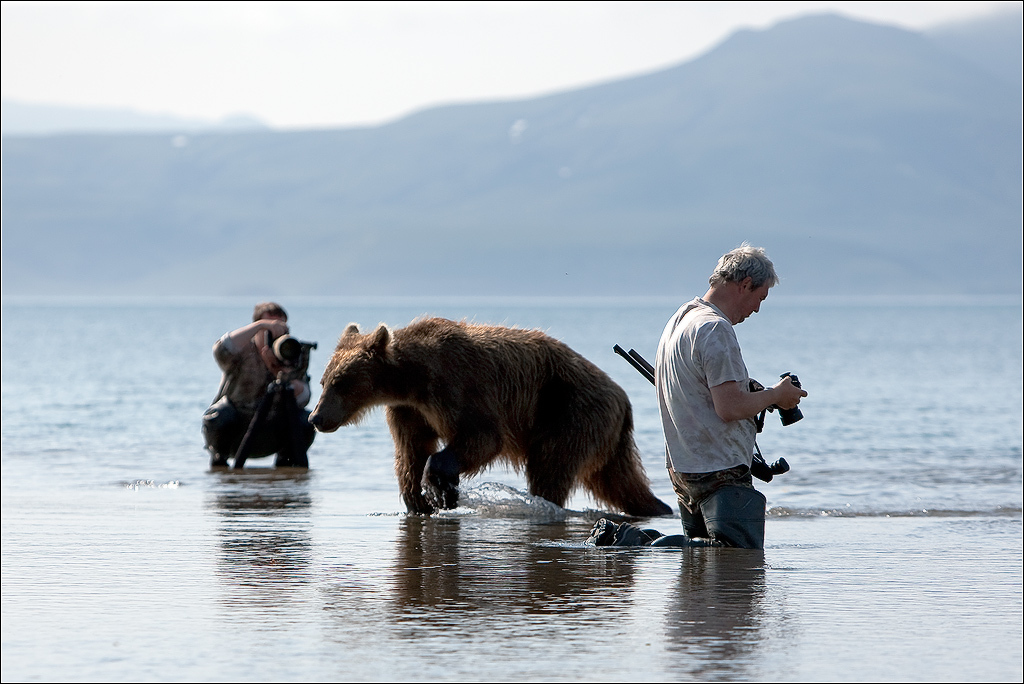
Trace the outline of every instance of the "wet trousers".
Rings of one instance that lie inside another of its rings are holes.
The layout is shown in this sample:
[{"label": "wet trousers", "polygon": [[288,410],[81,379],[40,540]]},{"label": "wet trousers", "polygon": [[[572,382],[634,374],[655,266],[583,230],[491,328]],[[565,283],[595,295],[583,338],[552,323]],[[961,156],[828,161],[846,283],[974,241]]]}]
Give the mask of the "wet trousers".
[{"label": "wet trousers", "polygon": [[683,529],[688,538],[706,538],[731,547],[763,550],[766,498],[753,487],[750,471],[747,466],[737,466],[725,470],[708,473],[690,474],[669,471],[670,478],[678,498]]},{"label": "wet trousers", "polygon": [[[297,406],[293,395],[289,392],[280,392],[277,396],[269,398],[272,403],[266,411],[253,413],[240,411],[224,396],[208,408],[203,417],[203,432],[207,450],[211,453],[211,466],[227,466],[229,458],[235,458],[235,467],[242,467],[245,459],[251,457],[263,457],[276,454],[275,466],[280,467],[308,467],[307,451],[315,436],[315,430],[308,420],[310,412]],[[244,439],[244,455],[238,453]]]}]

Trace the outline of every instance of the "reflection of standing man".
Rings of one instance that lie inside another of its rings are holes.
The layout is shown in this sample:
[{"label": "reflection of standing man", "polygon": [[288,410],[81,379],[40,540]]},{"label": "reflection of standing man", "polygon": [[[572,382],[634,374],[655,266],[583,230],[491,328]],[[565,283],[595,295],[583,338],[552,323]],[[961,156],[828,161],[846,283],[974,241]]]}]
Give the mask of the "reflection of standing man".
[{"label": "reflection of standing man", "polygon": [[[308,354],[301,354],[297,365],[291,366],[275,353],[274,341],[288,334],[287,314],[279,304],[266,302],[255,305],[252,323],[225,334],[214,344],[213,354],[224,375],[217,396],[203,418],[203,431],[207,447],[211,454],[211,466],[220,467],[228,465],[228,459],[234,457],[246,436],[246,456],[261,457],[277,453],[276,466],[309,467],[306,452],[314,439],[315,431],[308,421],[309,412],[303,409],[310,399],[308,368]],[[268,389],[279,376],[291,378],[287,391],[278,392],[272,397],[268,397]],[[270,399],[273,403],[260,411],[261,404]]]},{"label": "reflection of standing man", "polygon": [[[664,621],[666,655],[673,673],[681,680],[712,681],[747,681],[765,678],[763,660],[757,657],[763,647],[788,631],[780,596],[769,602],[766,597],[764,552],[748,553],[711,552],[689,556],[680,566],[675,590],[668,593]],[[765,639],[771,633],[771,641]]]},{"label": "reflection of standing man", "polygon": [[661,417],[666,440],[667,464],[679,502],[683,527],[687,537],[709,537],[725,545],[746,548],[764,548],[765,497],[753,488],[750,467],[753,456],[757,414],[772,405],[787,409],[795,407],[806,392],[794,386],[788,376],[765,391],[750,392],[750,380],[733,327],[757,311],[778,279],[763,249],[745,244],[720,258],[706,294],[683,305],[669,321],[662,336],[656,358],[656,382]]}]

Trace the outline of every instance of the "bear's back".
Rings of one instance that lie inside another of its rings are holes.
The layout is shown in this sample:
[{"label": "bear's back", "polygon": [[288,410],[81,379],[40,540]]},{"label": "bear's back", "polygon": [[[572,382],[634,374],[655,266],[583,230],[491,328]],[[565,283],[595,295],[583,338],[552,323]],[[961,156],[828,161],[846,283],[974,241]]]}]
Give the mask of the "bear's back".
[{"label": "bear's back", "polygon": [[582,357],[562,343],[538,330],[459,322],[441,318],[427,318],[413,323],[395,332],[395,346],[404,350],[420,349],[422,353],[480,363],[493,363],[518,366],[552,362],[563,357]]},{"label": "bear's back", "polygon": [[395,350],[430,367],[452,379],[473,377],[477,382],[491,382],[500,385],[513,385],[520,388],[532,384],[538,386],[556,376],[574,385],[596,387],[625,398],[625,392],[598,367],[563,343],[538,330],[460,322],[439,318],[428,318],[417,321],[395,332]]}]

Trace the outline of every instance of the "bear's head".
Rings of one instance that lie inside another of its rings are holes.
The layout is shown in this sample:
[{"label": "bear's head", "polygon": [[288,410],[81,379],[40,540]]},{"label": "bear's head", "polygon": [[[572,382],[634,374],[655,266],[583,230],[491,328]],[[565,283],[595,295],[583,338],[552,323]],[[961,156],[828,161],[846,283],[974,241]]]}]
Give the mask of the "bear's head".
[{"label": "bear's head", "polygon": [[391,338],[389,330],[382,324],[373,332],[365,335],[361,334],[357,325],[351,324],[346,327],[326,368],[321,381],[322,392],[316,407],[309,417],[309,421],[319,432],[330,433],[345,425],[357,422],[373,407],[383,403],[387,398],[382,384],[389,361],[389,345]]}]

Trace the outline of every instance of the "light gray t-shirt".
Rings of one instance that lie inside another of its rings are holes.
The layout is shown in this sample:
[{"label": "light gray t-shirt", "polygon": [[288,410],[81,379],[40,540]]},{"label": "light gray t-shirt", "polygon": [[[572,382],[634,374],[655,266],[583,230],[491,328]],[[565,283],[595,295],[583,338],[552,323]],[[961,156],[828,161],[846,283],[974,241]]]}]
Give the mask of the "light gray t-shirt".
[{"label": "light gray t-shirt", "polygon": [[696,298],[681,307],[668,322],[660,341],[656,358],[656,382],[660,411],[666,442],[666,465],[672,470],[683,473],[704,473],[751,464],[756,431],[754,418],[725,422],[715,412],[710,388],[731,381],[739,382],[746,391],[749,378],[732,324],[722,312],[701,298]]}]

